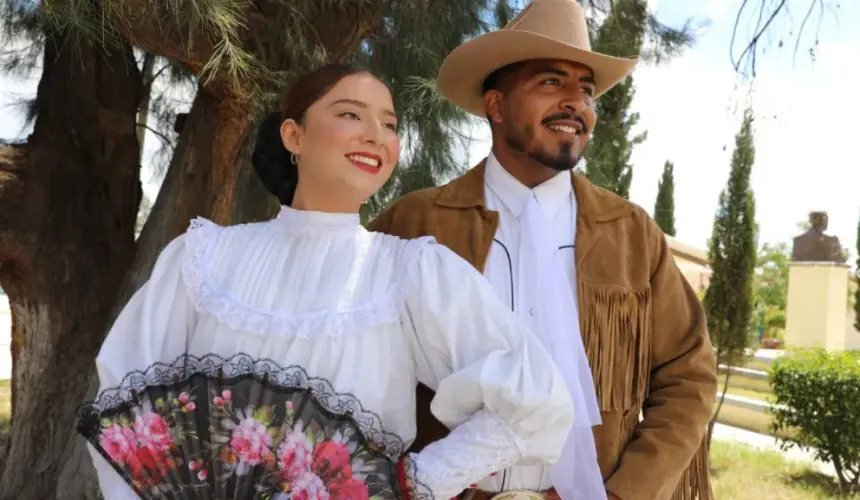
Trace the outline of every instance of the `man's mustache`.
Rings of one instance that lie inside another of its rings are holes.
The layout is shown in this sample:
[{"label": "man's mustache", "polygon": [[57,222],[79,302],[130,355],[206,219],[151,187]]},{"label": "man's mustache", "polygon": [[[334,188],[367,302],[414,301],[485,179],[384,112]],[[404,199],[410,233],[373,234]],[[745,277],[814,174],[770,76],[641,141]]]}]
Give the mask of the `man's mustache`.
[{"label": "man's mustache", "polygon": [[588,128],[585,121],[581,116],[573,114],[565,113],[558,113],[547,117],[542,120],[541,124],[548,125],[556,121],[566,120],[571,121],[576,121],[581,125],[583,133],[588,133]]}]

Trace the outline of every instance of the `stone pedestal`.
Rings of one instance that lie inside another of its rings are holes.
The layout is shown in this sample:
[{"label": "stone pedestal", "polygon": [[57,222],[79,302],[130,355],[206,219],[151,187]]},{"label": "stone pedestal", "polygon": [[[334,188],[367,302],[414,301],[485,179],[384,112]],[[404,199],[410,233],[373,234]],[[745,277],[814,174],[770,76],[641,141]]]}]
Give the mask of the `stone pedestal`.
[{"label": "stone pedestal", "polygon": [[831,351],[844,350],[846,341],[846,316],[848,293],[849,265],[832,262],[791,262],[789,266],[788,295],[787,302],[785,343],[787,347],[811,347],[824,348]]}]

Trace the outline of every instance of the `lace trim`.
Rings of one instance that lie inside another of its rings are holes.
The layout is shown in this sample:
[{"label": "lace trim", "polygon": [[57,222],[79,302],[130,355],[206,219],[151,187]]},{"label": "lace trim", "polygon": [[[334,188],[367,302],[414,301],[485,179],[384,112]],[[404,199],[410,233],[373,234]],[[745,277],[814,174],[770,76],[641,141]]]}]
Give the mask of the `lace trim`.
[{"label": "lace trim", "polygon": [[284,367],[269,358],[258,359],[244,353],[238,353],[227,358],[214,354],[199,356],[184,354],[171,363],[157,362],[142,370],[129,372],[117,386],[101,391],[96,399],[78,408],[79,426],[86,426],[88,421],[100,421],[100,415],[120,409],[135,401],[135,393],[141,393],[146,387],[169,385],[196,375],[227,378],[251,376],[266,380],[267,384],[288,388],[297,388],[309,390],[325,410],[337,415],[350,414],[365,439],[382,447],[382,452],[395,460],[403,454],[405,447],[402,440],[397,434],[384,430],[382,420],[376,413],[364,408],[357,397],[349,393],[337,392],[328,380],[309,376],[303,367],[296,365]]},{"label": "lace trim", "polygon": [[483,410],[478,412],[470,419],[455,428],[447,437],[430,444],[419,453],[413,456],[411,461],[415,466],[415,483],[424,484],[436,499],[445,500],[455,497],[471,485],[495,472],[503,470],[517,463],[525,454],[526,448],[521,439],[515,434],[506,421],[496,414],[488,410]]},{"label": "lace trim", "polygon": [[[416,453],[410,453],[405,457],[405,473],[410,490],[401,495],[406,500],[436,500],[432,490],[426,484],[421,481],[421,475],[415,460]],[[438,499],[441,500],[449,500],[447,499]]]},{"label": "lace trim", "polygon": [[381,296],[351,309],[335,312],[324,310],[300,314],[292,314],[258,308],[233,296],[227,291],[214,286],[209,278],[210,272],[211,255],[220,234],[225,228],[203,218],[196,218],[191,223],[186,235],[186,255],[181,267],[182,277],[197,311],[215,316],[218,320],[234,329],[258,333],[305,338],[316,338],[322,335],[329,336],[363,333],[375,326],[398,321],[406,300],[410,271],[416,259],[417,251],[424,245],[434,241],[431,236],[407,241],[401,250],[395,283]]}]

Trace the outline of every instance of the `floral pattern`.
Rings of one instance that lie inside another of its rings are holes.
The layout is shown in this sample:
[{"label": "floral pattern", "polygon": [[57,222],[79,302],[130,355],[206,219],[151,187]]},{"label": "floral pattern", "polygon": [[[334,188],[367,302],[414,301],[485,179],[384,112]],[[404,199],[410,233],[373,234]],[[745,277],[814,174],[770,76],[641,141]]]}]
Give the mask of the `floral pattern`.
[{"label": "floral pattern", "polygon": [[262,498],[272,500],[379,500],[401,497],[393,459],[383,452],[385,446],[372,444],[363,437],[351,415],[338,415],[321,406],[310,389],[286,388],[270,384],[258,376],[237,377],[229,381],[198,374],[182,383],[177,382],[170,386],[150,387],[134,395],[134,401],[98,414],[100,424],[97,432],[82,432],[144,499],[186,497],[189,491],[196,491],[196,498]]}]

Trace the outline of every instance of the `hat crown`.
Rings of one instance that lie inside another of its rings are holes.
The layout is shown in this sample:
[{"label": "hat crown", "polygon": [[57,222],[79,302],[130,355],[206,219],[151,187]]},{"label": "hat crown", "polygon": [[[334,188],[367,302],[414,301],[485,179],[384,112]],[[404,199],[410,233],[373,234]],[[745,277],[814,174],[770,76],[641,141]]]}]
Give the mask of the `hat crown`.
[{"label": "hat crown", "polygon": [[501,30],[525,31],[541,35],[549,38],[584,50],[591,51],[589,34],[585,14],[581,6],[574,0],[535,0],[529,4]]}]

